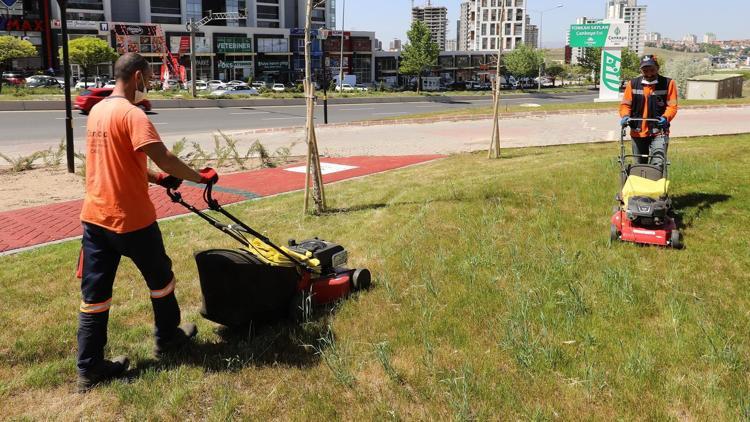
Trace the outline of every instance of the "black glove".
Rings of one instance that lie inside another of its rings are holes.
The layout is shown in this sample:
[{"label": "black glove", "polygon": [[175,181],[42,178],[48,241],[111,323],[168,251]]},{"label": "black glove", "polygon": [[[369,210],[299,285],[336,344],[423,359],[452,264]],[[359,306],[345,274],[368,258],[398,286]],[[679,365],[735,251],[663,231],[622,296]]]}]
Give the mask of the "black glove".
[{"label": "black glove", "polygon": [[158,173],[156,176],[156,184],[166,188],[174,190],[179,188],[183,180],[173,176],[169,175],[165,173]]}]

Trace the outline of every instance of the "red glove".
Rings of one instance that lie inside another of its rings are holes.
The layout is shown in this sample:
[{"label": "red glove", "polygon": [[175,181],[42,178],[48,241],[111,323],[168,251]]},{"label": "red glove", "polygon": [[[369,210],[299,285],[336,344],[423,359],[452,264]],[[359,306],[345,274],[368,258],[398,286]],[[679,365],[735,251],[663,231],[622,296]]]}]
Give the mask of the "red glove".
[{"label": "red glove", "polygon": [[179,188],[182,182],[182,179],[177,178],[166,173],[157,173],[155,183],[165,188],[174,190]]},{"label": "red glove", "polygon": [[198,172],[201,177],[200,183],[205,184],[214,184],[218,182],[219,178],[218,173],[213,169],[209,167],[202,169]]}]

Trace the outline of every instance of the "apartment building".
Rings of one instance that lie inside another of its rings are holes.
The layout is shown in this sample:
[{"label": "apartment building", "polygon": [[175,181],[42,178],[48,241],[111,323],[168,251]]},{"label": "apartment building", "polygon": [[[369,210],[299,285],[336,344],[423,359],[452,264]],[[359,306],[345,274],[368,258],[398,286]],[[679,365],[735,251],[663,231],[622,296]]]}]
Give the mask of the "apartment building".
[{"label": "apartment building", "polygon": [[[511,50],[526,42],[527,31],[526,6],[526,0],[469,0],[462,3],[461,19],[465,19],[467,24],[461,26],[463,31],[467,31],[461,36],[466,38],[466,49],[470,51],[491,50],[496,50],[501,47],[505,50]],[[533,35],[533,31],[527,35]]]},{"label": "apartment building", "polygon": [[525,29],[525,41],[526,45],[535,48],[542,48],[539,37],[540,33],[539,31],[539,27],[530,23],[530,16],[526,14]]},{"label": "apartment building", "polygon": [[426,24],[430,31],[432,41],[438,44],[440,51],[445,51],[447,31],[447,8],[443,7],[431,6],[429,0],[427,6],[415,7],[412,8],[412,22],[416,21],[420,21]]}]

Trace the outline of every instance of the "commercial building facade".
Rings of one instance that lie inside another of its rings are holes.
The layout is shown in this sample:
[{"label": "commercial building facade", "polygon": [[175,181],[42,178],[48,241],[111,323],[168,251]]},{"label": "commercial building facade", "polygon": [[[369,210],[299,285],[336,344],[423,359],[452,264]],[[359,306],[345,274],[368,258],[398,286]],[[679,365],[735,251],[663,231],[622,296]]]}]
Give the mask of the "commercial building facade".
[{"label": "commercial building facade", "polygon": [[[440,52],[437,65],[423,76],[440,77],[442,83],[474,81],[486,82],[494,78],[496,71],[495,63],[496,59],[496,52],[488,51],[481,51],[469,52],[456,51],[452,52]],[[375,57],[375,82],[393,86],[407,86],[413,76],[402,75],[399,71],[401,56],[400,52],[376,52]]]},{"label": "commercial building facade", "polygon": [[[195,38],[196,74],[197,79],[246,80],[250,78],[272,82],[293,83],[304,76],[304,32],[306,0],[70,0],[67,12],[69,39],[85,36],[93,36],[106,40],[121,54],[127,52],[137,52],[150,60],[154,74],[158,75],[166,55],[171,54],[182,66],[189,67],[190,41],[186,26],[190,21],[198,21],[209,14],[227,12],[246,13],[246,19],[215,20],[201,27]],[[335,26],[335,0],[328,0],[315,8],[312,15],[313,67],[316,75],[322,79],[324,63],[338,74],[340,50],[324,47],[338,41],[320,41],[319,28],[331,28]],[[346,32],[344,39],[344,73],[359,74],[366,83],[373,80],[373,32]],[[60,30],[60,10],[54,0],[37,0],[50,6],[53,26],[51,30],[52,52],[62,44]],[[112,75],[111,63],[104,63],[93,71],[99,75]],[[59,68],[58,57],[51,55],[52,67]],[[82,70],[73,64],[73,75],[83,74]]]},{"label": "commercial building facade", "polygon": [[26,0],[17,2],[8,7],[0,3],[0,35],[13,36],[29,41],[36,48],[36,55],[27,58],[14,59],[10,64],[12,70],[35,71],[48,68],[54,65],[55,51],[52,38],[52,33],[50,25],[51,13],[49,0]]}]

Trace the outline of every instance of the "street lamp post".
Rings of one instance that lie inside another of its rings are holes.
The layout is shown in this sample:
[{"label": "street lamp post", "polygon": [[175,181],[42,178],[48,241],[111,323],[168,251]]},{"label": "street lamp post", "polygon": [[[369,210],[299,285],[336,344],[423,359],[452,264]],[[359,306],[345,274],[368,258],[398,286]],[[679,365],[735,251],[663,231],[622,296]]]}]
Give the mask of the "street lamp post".
[{"label": "street lamp post", "polygon": [[66,14],[67,4],[67,0],[57,0],[60,8],[61,18],[61,32],[63,56],[62,61],[64,76],[64,83],[65,105],[66,114],[65,121],[66,145],[66,157],[67,169],[69,173],[75,173],[74,154],[74,143],[72,121],[72,109],[70,88],[71,74],[69,60],[68,38],[67,29],[67,18]]},{"label": "street lamp post", "polygon": [[[565,6],[561,3],[554,7],[547,9],[539,11],[535,10],[531,10],[540,14],[539,37],[539,50],[543,49],[542,39],[543,29],[543,13],[551,11]],[[541,92],[542,74],[542,69],[543,63],[540,63],[539,66],[538,92]]]},{"label": "street lamp post", "polygon": [[345,8],[346,0],[343,0],[342,13],[341,37],[340,46],[340,60],[339,65],[340,69],[339,76],[339,92],[342,93],[343,91],[343,64],[344,42],[345,15]]}]

